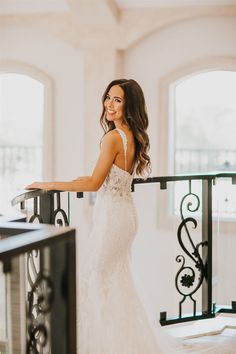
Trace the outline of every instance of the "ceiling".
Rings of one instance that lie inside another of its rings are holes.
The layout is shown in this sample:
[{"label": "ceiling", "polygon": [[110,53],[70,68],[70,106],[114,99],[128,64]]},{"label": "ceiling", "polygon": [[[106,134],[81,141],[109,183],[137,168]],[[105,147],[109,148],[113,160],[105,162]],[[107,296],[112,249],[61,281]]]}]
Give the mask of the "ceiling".
[{"label": "ceiling", "polygon": [[[236,0],[0,0],[0,30],[9,27],[16,25],[29,26],[29,28],[36,28],[62,39],[76,47],[83,48],[96,48],[107,47],[107,45],[123,50],[131,46],[142,38],[155,31],[179,21],[205,16],[236,16]],[[180,7],[185,5],[185,9]]]},{"label": "ceiling", "polygon": [[207,6],[212,5],[210,6],[219,5],[229,5],[236,4],[236,0],[115,0],[116,3],[118,7],[123,8],[129,8],[160,7],[181,6],[202,6],[206,5]]},{"label": "ceiling", "polygon": [[49,12],[57,13],[70,11],[70,7],[67,1],[68,0],[0,0],[0,14],[3,15],[12,14],[43,13],[51,13]]},{"label": "ceiling", "polygon": [[[236,5],[236,0],[0,0],[0,15],[17,14],[28,14],[33,13],[37,14],[42,13],[65,13],[87,7],[89,10],[90,15],[93,19],[93,12],[97,12],[97,10],[103,12],[105,8],[105,3],[108,8],[113,11],[113,15],[117,11],[123,10],[131,8],[134,9],[145,8],[149,8],[185,6],[201,6],[232,5]],[[96,7],[96,11],[92,11],[95,9]]]}]

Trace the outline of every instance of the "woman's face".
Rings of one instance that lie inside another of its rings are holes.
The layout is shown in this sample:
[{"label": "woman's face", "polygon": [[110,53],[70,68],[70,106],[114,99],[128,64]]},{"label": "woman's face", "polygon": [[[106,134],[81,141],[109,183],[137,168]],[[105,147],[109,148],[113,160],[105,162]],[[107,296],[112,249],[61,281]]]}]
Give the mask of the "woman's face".
[{"label": "woman's face", "polygon": [[106,118],[108,121],[112,121],[115,123],[122,123],[124,119],[124,93],[123,89],[119,86],[115,85],[110,88],[110,89],[106,97],[104,102],[104,106],[106,113]]}]

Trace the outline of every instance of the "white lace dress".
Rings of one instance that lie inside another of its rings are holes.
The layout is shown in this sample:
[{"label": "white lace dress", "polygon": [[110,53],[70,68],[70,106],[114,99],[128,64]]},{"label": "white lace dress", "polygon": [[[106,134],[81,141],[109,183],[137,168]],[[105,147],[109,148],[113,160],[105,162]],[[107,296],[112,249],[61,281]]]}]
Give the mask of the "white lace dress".
[{"label": "white lace dress", "polygon": [[[81,252],[79,285],[80,289],[79,310],[79,354],[166,354],[179,352],[179,343],[171,342],[158,323],[154,332],[149,323],[143,307],[138,297],[134,282],[131,275],[129,260],[131,248],[136,232],[136,213],[132,197],[131,188],[133,176],[126,171],[113,164],[109,174],[98,193],[94,210],[93,228],[85,247]],[[118,130],[124,145],[125,159],[126,153],[127,140],[122,130]],[[181,354],[186,350],[180,349]]]}]

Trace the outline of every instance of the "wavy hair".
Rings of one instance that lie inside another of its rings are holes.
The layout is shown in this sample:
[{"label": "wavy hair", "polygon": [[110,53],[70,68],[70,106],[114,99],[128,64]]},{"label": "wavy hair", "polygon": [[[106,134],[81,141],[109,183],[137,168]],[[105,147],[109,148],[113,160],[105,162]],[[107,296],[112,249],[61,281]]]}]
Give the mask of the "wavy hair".
[{"label": "wavy hair", "polygon": [[121,87],[124,92],[124,122],[129,126],[132,131],[134,137],[135,143],[135,173],[140,176],[146,176],[150,174],[151,170],[151,165],[150,158],[148,152],[150,147],[149,138],[147,133],[148,123],[148,118],[145,101],[144,95],[142,90],[139,84],[135,80],[129,79],[119,79],[117,80],[113,80],[107,87],[102,97],[103,110],[100,118],[100,122],[105,134],[115,128],[114,122],[106,119],[106,113],[104,105],[105,100],[109,91],[111,87],[117,85]]}]

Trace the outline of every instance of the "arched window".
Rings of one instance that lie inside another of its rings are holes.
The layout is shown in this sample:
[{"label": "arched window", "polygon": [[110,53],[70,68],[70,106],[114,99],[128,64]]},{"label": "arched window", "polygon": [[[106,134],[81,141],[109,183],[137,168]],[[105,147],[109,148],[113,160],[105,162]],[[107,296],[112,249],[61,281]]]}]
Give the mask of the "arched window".
[{"label": "arched window", "polygon": [[185,79],[177,84],[174,89],[174,109],[175,121],[174,172],[179,173],[203,172],[216,171],[229,171],[236,170],[236,141],[235,137],[236,125],[236,72],[226,71],[212,71],[194,75]]},{"label": "arched window", "polygon": [[8,214],[11,210],[10,200],[24,189],[25,185],[34,180],[38,180],[42,179],[43,148],[43,128],[44,104],[44,85],[40,82],[27,75],[12,73],[4,73],[0,75],[0,172],[0,214]]},{"label": "arched window", "polygon": [[[236,125],[236,72],[232,71],[221,71],[217,70],[193,75],[178,81],[173,87],[171,96],[173,105],[172,114],[172,134],[174,142],[172,153],[172,169],[175,174],[196,173],[204,173],[216,171],[236,171],[236,141],[235,137]],[[235,203],[236,193],[229,180],[221,178],[218,182],[213,201],[213,212],[221,216],[228,217],[234,217],[236,212]],[[179,187],[175,189],[175,210],[178,211],[179,200],[183,194],[183,190]]]}]

